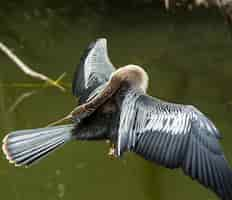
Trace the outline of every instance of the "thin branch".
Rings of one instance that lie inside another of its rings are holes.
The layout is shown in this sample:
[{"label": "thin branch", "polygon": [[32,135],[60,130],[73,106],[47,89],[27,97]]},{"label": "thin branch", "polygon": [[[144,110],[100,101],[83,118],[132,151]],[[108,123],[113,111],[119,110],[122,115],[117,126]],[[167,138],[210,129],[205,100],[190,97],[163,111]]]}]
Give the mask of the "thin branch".
[{"label": "thin branch", "polygon": [[[59,83],[59,81],[60,83],[62,79],[66,76],[66,72],[62,73],[55,81],[54,79],[54,84],[58,85]],[[49,85],[45,84],[44,85],[43,87],[47,87]]]},{"label": "thin branch", "polygon": [[33,70],[28,66],[21,61],[7,46],[0,42],[0,50],[6,54],[23,72],[28,75],[35,78],[45,81],[51,85],[52,85],[58,88],[63,91],[65,91],[65,88],[61,86],[58,82],[51,79],[45,75],[37,72]]},{"label": "thin branch", "polygon": [[56,121],[50,123],[45,127],[50,127],[61,123],[72,119],[72,115],[70,114],[69,114],[64,117]]},{"label": "thin branch", "polygon": [[[13,112],[18,106],[20,104],[26,99],[37,93],[37,91],[33,90],[29,92],[25,92],[23,93],[19,96],[18,97],[10,107],[8,110],[9,113]],[[61,74],[55,82],[57,83],[59,82],[65,77],[66,73],[64,72],[65,73]],[[43,87],[47,87],[47,85],[43,85]]]},{"label": "thin branch", "polygon": [[36,91],[29,91],[31,92],[27,92],[20,95],[10,107],[8,111],[10,114],[12,112],[17,108],[19,104],[23,102],[23,101],[36,93]]},{"label": "thin branch", "polygon": [[[21,82],[17,83],[17,82],[15,83],[0,83],[0,87],[11,88],[39,88],[44,87],[44,84],[36,83],[25,83]],[[66,87],[64,88],[70,88],[71,86],[71,84],[70,83],[66,83],[62,82],[62,85]],[[49,87],[47,86],[52,87],[54,87],[50,85],[46,86]]]}]

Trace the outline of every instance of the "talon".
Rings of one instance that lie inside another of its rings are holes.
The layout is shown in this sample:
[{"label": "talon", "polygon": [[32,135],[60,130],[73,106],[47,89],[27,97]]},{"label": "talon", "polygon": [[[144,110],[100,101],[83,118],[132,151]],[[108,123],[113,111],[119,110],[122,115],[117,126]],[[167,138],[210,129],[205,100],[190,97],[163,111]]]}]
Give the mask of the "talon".
[{"label": "talon", "polygon": [[108,155],[110,158],[115,158],[116,156],[116,149],[114,144],[113,143],[109,150]]},{"label": "talon", "polygon": [[115,156],[115,149],[111,148],[110,147],[108,154],[108,155],[110,158],[114,158]]}]

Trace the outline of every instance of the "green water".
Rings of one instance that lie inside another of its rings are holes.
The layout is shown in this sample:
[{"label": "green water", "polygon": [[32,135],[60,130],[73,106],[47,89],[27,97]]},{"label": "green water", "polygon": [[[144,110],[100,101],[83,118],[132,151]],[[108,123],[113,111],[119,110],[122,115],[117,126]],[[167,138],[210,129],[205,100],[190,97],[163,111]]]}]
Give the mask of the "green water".
[{"label": "green water", "polygon": [[[180,103],[193,104],[210,117],[221,131],[224,137],[222,143],[227,157],[232,164],[231,132],[232,128],[232,99],[231,87],[232,83],[232,40],[220,15],[215,11],[200,10],[192,12],[179,11],[175,14],[169,14],[162,10],[146,8],[121,12],[115,11],[111,13],[103,12],[96,12],[92,9],[87,9],[83,12],[67,15],[51,9],[31,9],[21,7],[12,9],[4,8],[0,9],[0,40],[12,48],[17,55],[23,59],[25,63],[55,79],[65,71],[67,74],[63,81],[68,91],[64,93],[55,88],[48,88],[34,87],[41,83],[23,74],[4,54],[0,53],[0,137],[3,138],[5,134],[12,130],[39,127],[44,126],[71,110],[75,105],[75,100],[70,91],[70,85],[75,68],[84,49],[88,43],[99,37],[106,37],[108,41],[109,54],[116,67],[131,63],[141,65],[148,71],[150,78],[149,94],[171,101]],[[70,200],[74,199],[85,200],[89,199],[112,200],[125,200],[129,199],[138,200],[173,200],[218,199],[215,195],[187,177],[183,176],[180,170],[169,170],[150,163],[132,154],[125,154],[121,160],[112,160],[107,157],[108,145],[104,142],[74,142],[67,145],[36,165],[30,168],[16,168],[8,163],[1,152],[0,161],[0,185],[1,191],[0,198],[6,200],[54,200],[59,199]],[[34,95],[26,99],[11,112],[9,110],[19,96],[29,91],[37,91]],[[27,87],[20,86],[20,83],[25,83]]]}]

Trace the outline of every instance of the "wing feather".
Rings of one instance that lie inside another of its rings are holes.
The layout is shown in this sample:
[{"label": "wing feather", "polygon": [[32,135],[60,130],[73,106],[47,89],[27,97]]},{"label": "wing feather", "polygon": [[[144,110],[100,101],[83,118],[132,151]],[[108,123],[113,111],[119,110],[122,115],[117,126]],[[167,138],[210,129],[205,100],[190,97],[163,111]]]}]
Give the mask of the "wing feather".
[{"label": "wing feather", "polygon": [[119,156],[125,151],[132,151],[144,157],[145,159],[153,161],[169,168],[174,168],[181,167],[185,174],[198,181],[198,182],[211,189],[224,200],[232,200],[232,171],[225,159],[222,149],[219,143],[221,137],[219,132],[212,122],[198,110],[192,106],[187,106],[165,102],[146,95],[138,91],[132,90],[125,96],[121,107],[121,111],[117,151]]},{"label": "wing feather", "polygon": [[[101,38],[90,44],[88,48],[86,50],[81,58],[79,66],[76,71],[74,75],[74,78],[72,86],[73,95],[80,98],[80,103],[84,102],[89,98],[90,94],[95,96],[96,91],[95,90],[99,87],[99,91],[101,88],[100,86],[108,81],[111,74],[115,69],[110,60],[108,56],[107,47],[107,43],[106,39],[102,38]],[[91,94],[94,91],[94,94]]]}]

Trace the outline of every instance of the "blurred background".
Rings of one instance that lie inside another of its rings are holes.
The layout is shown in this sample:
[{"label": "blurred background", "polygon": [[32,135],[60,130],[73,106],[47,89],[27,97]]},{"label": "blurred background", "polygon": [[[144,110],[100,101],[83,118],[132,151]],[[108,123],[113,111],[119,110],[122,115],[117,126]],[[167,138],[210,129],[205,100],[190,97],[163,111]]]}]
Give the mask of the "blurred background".
[{"label": "blurred background", "polygon": [[[232,82],[232,39],[227,25],[218,9],[212,9],[198,8],[191,11],[184,6],[166,11],[163,4],[159,1],[145,0],[116,1],[102,0],[80,0],[74,1],[56,0],[36,0],[32,1],[2,0],[0,8],[0,41],[5,43],[9,47],[26,63],[36,70],[45,74],[54,79],[66,71],[66,75],[62,81],[67,90],[65,93],[53,87],[44,87],[43,82],[38,81],[23,74],[12,61],[0,51],[0,138],[12,130],[46,126],[50,122],[56,120],[72,109],[76,104],[76,100],[71,94],[71,83],[74,71],[84,50],[89,43],[99,37],[107,37],[109,54],[113,63],[117,67],[131,63],[141,65],[148,71],[150,78],[149,94],[174,102],[194,105],[212,119],[221,131],[223,136],[222,144],[228,160],[232,163],[232,94],[231,90]],[[1,199],[8,200],[69,200],[76,199],[125,200],[129,199],[138,200],[178,200],[186,199],[191,200],[200,199],[209,200],[218,199],[215,195],[187,177],[179,170],[174,171],[160,167],[146,161],[135,155],[128,153],[120,160],[110,160],[107,155],[109,146],[104,142],[73,142],[60,149],[38,164],[30,168],[16,168],[8,163],[1,152],[0,159],[0,177]],[[17,105],[18,99],[23,96],[27,97]]]}]

